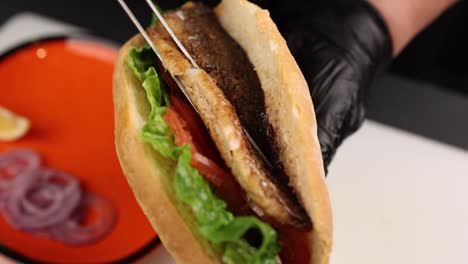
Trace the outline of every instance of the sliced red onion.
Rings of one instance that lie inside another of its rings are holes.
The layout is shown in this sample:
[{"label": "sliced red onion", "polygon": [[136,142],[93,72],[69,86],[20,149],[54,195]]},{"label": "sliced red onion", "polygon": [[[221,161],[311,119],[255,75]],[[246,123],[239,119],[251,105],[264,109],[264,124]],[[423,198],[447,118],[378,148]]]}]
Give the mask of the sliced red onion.
[{"label": "sliced red onion", "polygon": [[26,177],[31,180],[25,181],[20,185],[16,186],[9,194],[5,201],[4,214],[5,219],[14,227],[23,230],[36,230],[50,227],[66,220],[77,207],[81,199],[82,194],[78,180],[71,176],[65,173],[48,169],[39,168],[28,172]]},{"label": "sliced red onion", "polygon": [[[48,169],[40,168],[41,161],[39,155],[30,150],[20,149],[7,152],[0,155],[0,208],[6,221],[14,227],[45,238],[54,238],[72,246],[79,246],[95,242],[108,234],[116,223],[116,212],[110,201],[93,194],[83,194],[78,180],[68,174]],[[94,209],[99,215],[98,220],[90,225],[83,224],[84,211]]]},{"label": "sliced red onion", "polygon": [[31,190],[27,193],[26,198],[20,201],[21,205],[25,211],[31,214],[42,214],[44,211],[44,209],[50,207],[53,202],[56,198],[58,196],[62,197],[62,190],[60,186],[50,184],[48,185],[38,186],[38,188]]},{"label": "sliced red onion", "polygon": [[8,194],[8,192],[14,188],[13,185],[17,183],[22,180],[26,180],[22,176],[26,173],[24,172],[30,171],[39,167],[41,162],[39,155],[34,152],[30,150],[22,149],[15,150],[9,151],[0,155],[0,210]]},{"label": "sliced red onion", "polygon": [[[60,225],[55,226],[50,229],[51,234],[57,239],[68,245],[75,246],[80,246],[96,242],[108,234],[112,229],[116,222],[116,211],[111,202],[108,200],[93,194],[88,193],[84,195],[82,203],[75,213],[70,218]],[[98,219],[93,223],[89,225],[83,224],[83,219],[87,216],[83,213],[93,208],[99,215]]]}]

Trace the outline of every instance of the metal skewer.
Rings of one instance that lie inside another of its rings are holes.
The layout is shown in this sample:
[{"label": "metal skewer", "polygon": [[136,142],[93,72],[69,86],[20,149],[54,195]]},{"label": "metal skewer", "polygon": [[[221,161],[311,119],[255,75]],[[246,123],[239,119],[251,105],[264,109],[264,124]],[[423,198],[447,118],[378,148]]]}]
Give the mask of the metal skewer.
[{"label": "metal skewer", "polygon": [[[125,2],[124,0],[118,0],[119,3],[127,14],[128,16],[134,24],[155,53],[159,60],[162,62],[162,57],[158,51],[156,47],[147,33],[141,24],[138,20]],[[198,112],[187,93],[185,87],[177,76],[172,76],[171,74],[171,76],[174,80],[184,95],[192,106],[193,109],[198,113]]]},{"label": "metal skewer", "polygon": [[156,7],[152,1],[153,0],[146,0],[146,2],[152,10],[153,12],[157,17],[172,39],[176,44],[181,51],[190,62],[192,66],[198,69],[200,69],[196,62],[195,61],[188,52],[167,23],[164,18],[160,12]]}]

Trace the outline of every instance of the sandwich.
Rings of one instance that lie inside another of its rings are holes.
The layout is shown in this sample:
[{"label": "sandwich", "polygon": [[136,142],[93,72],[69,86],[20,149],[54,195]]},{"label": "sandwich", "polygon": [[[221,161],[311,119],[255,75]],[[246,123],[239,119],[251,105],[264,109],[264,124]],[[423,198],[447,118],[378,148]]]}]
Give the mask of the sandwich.
[{"label": "sandwich", "polygon": [[[134,36],[120,49],[113,77],[113,96],[115,112],[115,138],[117,155],[124,173],[136,199],[166,248],[178,263],[305,263],[319,264],[328,263],[332,242],[332,218],[321,153],[317,135],[317,127],[314,110],[307,83],[268,11],[246,0],[224,0],[212,9],[200,3],[188,2],[178,8],[164,13],[164,18],[200,68],[194,67],[177,47],[161,24],[157,20],[146,30],[161,56],[160,61],[141,35]],[[269,162],[265,162],[248,140],[250,135]],[[185,88],[189,101],[179,89],[173,78],[178,78]]]}]

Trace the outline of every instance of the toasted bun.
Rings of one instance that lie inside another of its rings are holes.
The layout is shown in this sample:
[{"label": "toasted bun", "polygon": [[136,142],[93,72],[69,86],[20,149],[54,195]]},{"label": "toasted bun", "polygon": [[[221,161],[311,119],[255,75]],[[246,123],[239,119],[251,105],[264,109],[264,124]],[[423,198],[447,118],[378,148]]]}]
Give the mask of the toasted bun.
[{"label": "toasted bun", "polygon": [[[314,228],[308,234],[312,247],[313,264],[328,263],[332,233],[331,213],[328,195],[324,180],[323,166],[320,149],[317,137],[315,116],[307,85],[301,72],[274,23],[270,18],[268,12],[244,0],[224,0],[215,10],[221,24],[226,30],[242,47],[255,67],[265,93],[267,112],[270,121],[278,135],[282,161],[301,202],[314,223]],[[193,219],[183,206],[176,200],[169,181],[174,173],[175,164],[157,154],[149,145],[142,142],[139,137],[139,132],[145,121],[149,111],[148,103],[141,85],[128,69],[128,53],[130,48],[143,46],[144,42],[138,35],[125,44],[120,51],[114,75],[115,133],[117,153],[124,172],[137,200],[166,247],[178,263],[216,263],[220,261],[207,242],[199,238],[192,228]],[[239,121],[235,117],[234,110],[222,93],[206,72],[191,68],[189,63],[164,42],[156,43],[160,50],[167,48],[164,58],[165,66],[172,74],[179,77],[192,95],[198,98],[198,110],[208,114],[201,117],[210,129],[212,138],[227,149],[219,149],[224,159],[235,159],[230,155],[233,145],[247,150],[234,154],[249,160],[247,142],[235,131],[240,131]],[[247,175],[248,166],[244,166],[240,163],[230,168]],[[225,112],[219,119],[208,115],[213,114],[219,116],[219,109]],[[232,125],[233,129],[222,129],[226,126]],[[255,170],[255,161],[249,165]],[[219,125],[213,124],[215,119]]]}]

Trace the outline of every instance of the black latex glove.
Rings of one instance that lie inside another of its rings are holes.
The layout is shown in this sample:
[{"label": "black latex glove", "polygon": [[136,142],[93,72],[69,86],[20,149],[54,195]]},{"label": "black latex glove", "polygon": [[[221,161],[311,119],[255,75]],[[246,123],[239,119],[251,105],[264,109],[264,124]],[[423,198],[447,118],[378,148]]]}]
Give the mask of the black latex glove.
[{"label": "black latex glove", "polygon": [[295,1],[283,1],[271,2],[269,7],[273,18],[277,23],[301,69],[308,82],[316,113],[318,126],[318,135],[321,147],[325,168],[329,165],[337,149],[345,138],[357,130],[363,122],[365,114],[364,103],[365,90],[369,87],[377,72],[391,60],[392,50],[389,32],[378,12],[364,0],[339,1],[335,0],[299,0]]}]

